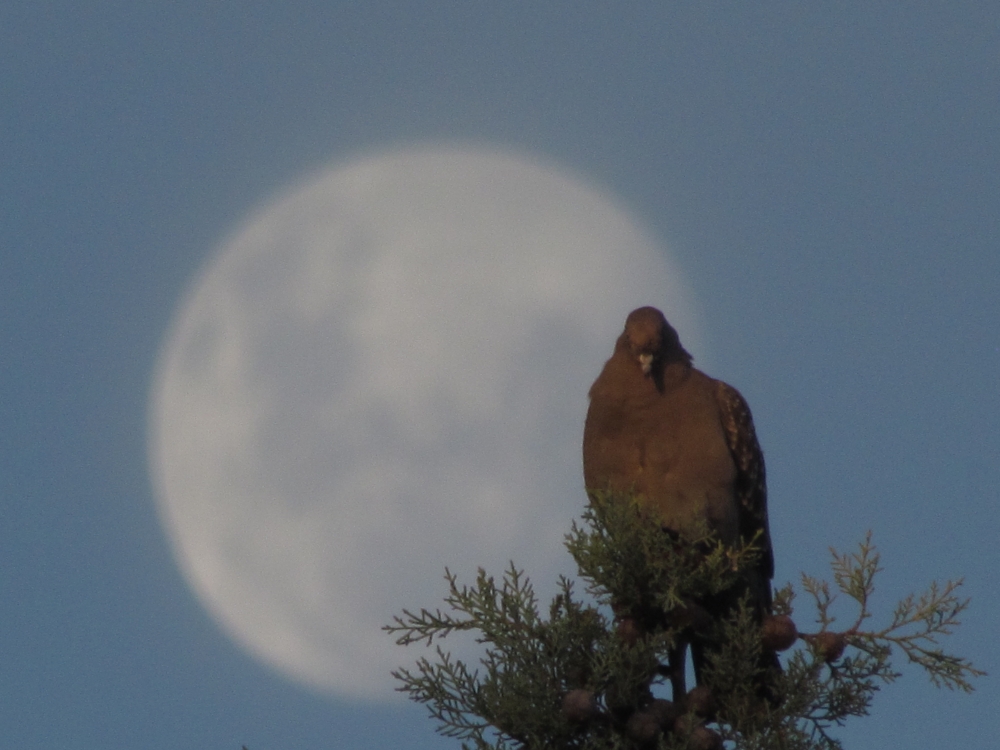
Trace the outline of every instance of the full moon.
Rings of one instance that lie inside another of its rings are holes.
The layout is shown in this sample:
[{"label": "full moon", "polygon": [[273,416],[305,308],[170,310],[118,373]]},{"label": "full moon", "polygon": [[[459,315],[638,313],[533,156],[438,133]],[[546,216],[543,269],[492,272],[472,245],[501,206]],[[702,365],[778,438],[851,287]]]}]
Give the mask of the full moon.
[{"label": "full moon", "polygon": [[511,559],[527,573],[541,595],[554,590],[557,574],[574,572],[562,538],[584,507],[580,446],[589,386],[603,365],[630,309],[650,303],[663,309],[691,351],[700,350],[688,292],[664,249],[615,199],[544,161],[500,151],[436,147],[394,151],[327,168],[283,193],[250,217],[213,253],[177,310],[161,350],[150,401],[150,464],[160,515],[183,575],[220,627],[251,654],[291,678],[341,697],[382,700],[393,694],[392,668],[410,665],[422,651],[398,646],[380,629],[402,610],[443,607],[445,566],[471,584],[479,566],[499,577]]}]

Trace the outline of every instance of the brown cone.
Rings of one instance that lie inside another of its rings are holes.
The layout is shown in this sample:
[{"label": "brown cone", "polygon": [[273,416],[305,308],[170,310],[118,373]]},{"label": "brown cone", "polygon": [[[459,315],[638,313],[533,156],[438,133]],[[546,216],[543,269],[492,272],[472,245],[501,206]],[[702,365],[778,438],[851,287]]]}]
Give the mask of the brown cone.
[{"label": "brown cone", "polygon": [[817,648],[821,656],[828,664],[837,661],[842,656],[846,646],[846,641],[843,634],[830,631],[824,631],[816,635],[815,641]]},{"label": "brown cone", "polygon": [[642,632],[641,628],[635,618],[627,616],[619,619],[617,627],[617,631],[620,638],[629,646],[634,646],[641,636]]},{"label": "brown cone", "polygon": [[714,696],[711,691],[707,686],[702,685],[696,687],[689,691],[685,699],[685,709],[692,712],[699,717],[711,720],[714,716],[716,709],[716,702]]},{"label": "brown cone", "polygon": [[632,714],[626,723],[626,733],[631,740],[641,746],[650,745],[655,742],[661,731],[661,726],[656,715],[646,710],[640,710]]},{"label": "brown cone", "polygon": [[724,746],[722,737],[716,732],[703,726],[697,726],[691,733],[688,740],[688,746],[690,750],[723,750]]},{"label": "brown cone", "polygon": [[667,731],[672,728],[676,720],[682,713],[681,708],[669,700],[661,699],[654,699],[645,710],[656,718],[661,728]]},{"label": "brown cone", "polygon": [[762,629],[762,645],[766,650],[777,651],[785,651],[794,644],[798,637],[797,629],[791,617],[784,615],[771,615],[764,618]]},{"label": "brown cone", "polygon": [[562,703],[562,712],[569,721],[582,724],[588,722],[598,714],[599,710],[595,695],[592,691],[583,689],[575,689],[569,691],[564,697]]}]

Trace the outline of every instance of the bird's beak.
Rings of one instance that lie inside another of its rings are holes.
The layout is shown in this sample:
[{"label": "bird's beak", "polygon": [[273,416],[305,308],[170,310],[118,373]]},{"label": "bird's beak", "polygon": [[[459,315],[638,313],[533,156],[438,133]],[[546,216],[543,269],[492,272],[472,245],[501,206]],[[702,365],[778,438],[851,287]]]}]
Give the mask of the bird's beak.
[{"label": "bird's beak", "polygon": [[641,366],[642,371],[645,375],[649,374],[652,366],[653,358],[654,358],[652,354],[644,353],[640,354],[638,358]]}]

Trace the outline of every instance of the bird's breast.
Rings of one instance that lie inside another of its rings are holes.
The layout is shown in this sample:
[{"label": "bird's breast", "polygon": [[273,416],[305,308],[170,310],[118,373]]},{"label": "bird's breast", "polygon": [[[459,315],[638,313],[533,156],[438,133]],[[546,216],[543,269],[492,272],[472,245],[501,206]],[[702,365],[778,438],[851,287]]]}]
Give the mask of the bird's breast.
[{"label": "bird's breast", "polygon": [[584,471],[587,488],[617,492],[633,492],[641,496],[643,503],[656,510],[665,525],[678,530],[694,521],[706,522],[725,542],[732,543],[738,535],[738,506],[735,493],[736,469],[727,444],[713,390],[708,378],[696,372],[679,386],[650,397],[648,391],[640,391],[638,397],[593,394],[584,434]]}]

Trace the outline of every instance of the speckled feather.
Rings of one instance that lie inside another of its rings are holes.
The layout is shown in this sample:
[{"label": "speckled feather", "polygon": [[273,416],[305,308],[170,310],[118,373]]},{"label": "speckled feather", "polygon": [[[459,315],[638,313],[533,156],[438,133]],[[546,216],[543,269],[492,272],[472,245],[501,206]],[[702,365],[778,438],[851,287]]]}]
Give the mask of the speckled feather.
[{"label": "speckled feather", "polygon": [[717,397],[727,442],[737,470],[735,491],[742,510],[741,517],[741,536],[749,540],[760,531],[762,552],[761,567],[768,579],[773,577],[774,567],[767,512],[766,470],[762,452],[756,434],[749,406],[738,390],[721,381],[717,381]]}]

